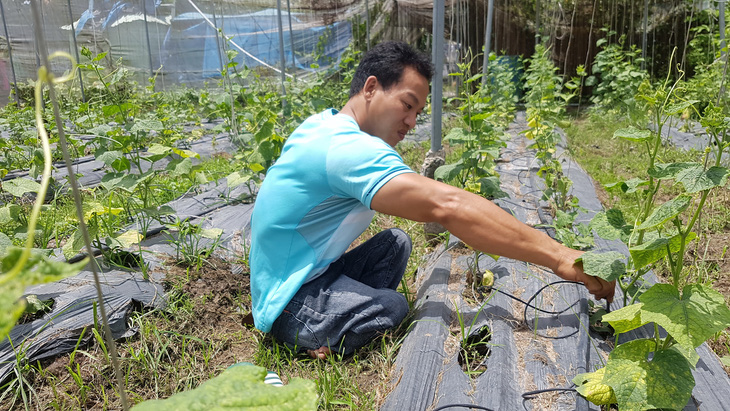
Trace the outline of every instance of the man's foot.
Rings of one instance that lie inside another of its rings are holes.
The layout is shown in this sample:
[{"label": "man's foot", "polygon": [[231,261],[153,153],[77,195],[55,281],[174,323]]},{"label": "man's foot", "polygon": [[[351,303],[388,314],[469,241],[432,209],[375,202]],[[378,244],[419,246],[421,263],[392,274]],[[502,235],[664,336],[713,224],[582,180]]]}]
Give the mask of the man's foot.
[{"label": "man's foot", "polygon": [[314,359],[325,360],[328,356],[332,354],[332,353],[328,347],[323,346],[318,349],[314,350],[307,350],[307,353]]}]

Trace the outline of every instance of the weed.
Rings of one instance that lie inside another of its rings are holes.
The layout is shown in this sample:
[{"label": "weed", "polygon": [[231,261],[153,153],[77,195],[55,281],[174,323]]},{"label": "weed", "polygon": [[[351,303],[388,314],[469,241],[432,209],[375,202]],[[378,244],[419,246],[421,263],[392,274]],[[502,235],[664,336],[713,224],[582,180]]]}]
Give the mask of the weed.
[{"label": "weed", "polygon": [[458,309],[458,303],[454,300],[454,305],[456,313],[456,317],[459,328],[460,349],[458,355],[458,361],[465,373],[471,377],[475,377],[486,371],[485,361],[491,351],[491,330],[488,325],[483,325],[476,329],[476,325],[482,311],[491,298],[491,294],[479,307],[472,319],[468,324],[464,314]]},{"label": "weed", "polygon": [[175,249],[175,256],[176,262],[184,266],[193,267],[199,270],[208,257],[210,257],[220,244],[223,230],[219,229],[204,229],[198,224],[194,224],[188,219],[181,219],[177,218],[175,222],[166,225],[169,231],[177,233],[174,235],[168,233],[168,241],[172,244]]},{"label": "weed", "polygon": [[12,347],[15,354],[15,365],[13,368],[13,373],[0,388],[2,392],[0,396],[0,403],[6,400],[10,402],[11,409],[20,398],[23,404],[25,409],[29,409],[30,405],[37,394],[33,386],[33,382],[30,376],[33,368],[28,362],[25,353],[27,348],[24,343],[17,347],[10,341]]}]

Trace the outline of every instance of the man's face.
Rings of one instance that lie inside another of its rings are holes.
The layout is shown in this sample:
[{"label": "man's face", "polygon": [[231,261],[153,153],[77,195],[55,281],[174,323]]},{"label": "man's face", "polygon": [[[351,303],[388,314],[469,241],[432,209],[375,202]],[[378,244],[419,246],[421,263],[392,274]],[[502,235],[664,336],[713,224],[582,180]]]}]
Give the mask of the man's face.
[{"label": "man's face", "polygon": [[428,80],[411,67],[406,67],[400,80],[387,90],[383,90],[379,83],[373,88],[364,90],[368,99],[368,117],[362,130],[380,138],[393,147],[399,142],[403,140],[408,132],[416,126],[416,116],[423,111],[429,91]]}]

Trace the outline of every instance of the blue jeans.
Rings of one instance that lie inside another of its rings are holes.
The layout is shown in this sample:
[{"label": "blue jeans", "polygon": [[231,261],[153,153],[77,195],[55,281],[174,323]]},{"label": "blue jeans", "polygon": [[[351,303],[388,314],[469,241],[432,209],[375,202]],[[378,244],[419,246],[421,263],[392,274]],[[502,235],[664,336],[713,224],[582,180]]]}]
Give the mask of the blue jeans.
[{"label": "blue jeans", "polygon": [[312,281],[304,284],[273,324],[271,334],[279,341],[296,350],[316,349],[324,346],[343,354],[350,354],[356,349],[364,346],[387,330],[400,324],[407,315],[409,308],[406,298],[396,290],[405,271],[412,246],[410,237],[400,229],[390,229],[379,233],[333,262],[324,273]]}]

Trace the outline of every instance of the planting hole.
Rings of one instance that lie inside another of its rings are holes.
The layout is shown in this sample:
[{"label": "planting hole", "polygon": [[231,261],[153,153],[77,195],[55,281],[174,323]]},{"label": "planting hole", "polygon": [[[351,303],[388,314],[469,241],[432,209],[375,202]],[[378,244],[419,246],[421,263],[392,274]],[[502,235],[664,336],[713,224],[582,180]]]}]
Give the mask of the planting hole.
[{"label": "planting hole", "polygon": [[141,267],[142,261],[141,257],[137,254],[125,251],[115,250],[109,256],[109,262],[113,265],[132,269],[136,269]]},{"label": "planting hole", "polygon": [[460,365],[463,371],[472,378],[479,376],[486,370],[486,361],[491,352],[491,331],[489,327],[485,325],[477,329],[466,337],[462,339],[458,359]]}]

